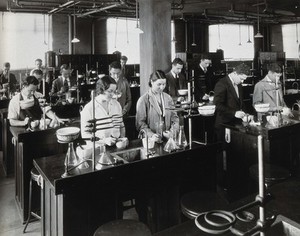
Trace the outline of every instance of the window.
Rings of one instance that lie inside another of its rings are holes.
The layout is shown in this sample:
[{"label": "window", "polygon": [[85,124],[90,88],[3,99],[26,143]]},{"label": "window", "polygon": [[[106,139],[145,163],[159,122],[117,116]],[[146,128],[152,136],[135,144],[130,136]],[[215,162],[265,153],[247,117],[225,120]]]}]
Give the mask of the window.
[{"label": "window", "polygon": [[107,41],[108,53],[110,54],[116,51],[120,51],[124,55],[128,56],[128,64],[140,64],[140,54],[139,33],[135,30],[136,24],[136,20],[129,19],[109,18],[107,21]]},{"label": "window", "polygon": [[52,40],[51,35],[48,35],[48,17],[41,14],[36,14],[20,13],[16,14],[8,12],[2,12],[0,19],[0,60],[1,68],[3,63],[7,61],[11,63],[11,70],[18,69],[33,68],[35,65],[35,59],[40,58],[44,61],[45,56],[45,52],[52,49]]},{"label": "window", "polygon": [[298,50],[299,42],[297,42],[298,38],[298,31],[300,28],[300,26],[297,24],[285,24],[283,25],[282,26],[283,45],[283,51],[285,52],[286,58],[292,59],[299,58],[298,54]]},{"label": "window", "polygon": [[[217,49],[222,49],[224,52],[224,60],[253,60],[254,56],[253,33],[253,26],[233,24],[222,24],[218,25],[209,25],[209,52],[216,52]],[[247,43],[250,38],[251,43]],[[248,32],[249,29],[249,34]]]}]

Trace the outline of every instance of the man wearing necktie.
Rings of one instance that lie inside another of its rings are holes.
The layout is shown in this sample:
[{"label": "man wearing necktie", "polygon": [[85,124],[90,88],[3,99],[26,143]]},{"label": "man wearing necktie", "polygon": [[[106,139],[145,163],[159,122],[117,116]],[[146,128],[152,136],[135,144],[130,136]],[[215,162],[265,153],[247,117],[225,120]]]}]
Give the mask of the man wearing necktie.
[{"label": "man wearing necktie", "polygon": [[207,53],[202,53],[201,56],[199,65],[195,71],[194,82],[194,96],[196,101],[198,102],[202,102],[202,100],[208,100],[209,98],[209,92],[214,90],[215,83],[211,66],[212,62],[211,60],[211,56]]},{"label": "man wearing necktie", "polygon": [[241,120],[245,115],[243,110],[244,106],[243,101],[242,85],[241,87],[242,82],[246,79],[248,74],[250,74],[250,67],[245,64],[241,64],[233,68],[232,72],[223,78],[219,80],[215,87],[214,94],[214,103],[216,106],[216,115],[215,128],[216,134],[218,141],[224,141],[225,131],[224,127],[221,125],[224,123],[228,123],[228,122]]},{"label": "man wearing necktie", "polygon": [[[216,85],[214,91],[214,103],[216,106],[215,132],[215,136],[218,142],[222,143],[222,151],[218,152],[217,159],[217,182],[220,187],[227,189],[231,187],[231,180],[228,176],[228,171],[231,167],[233,162],[237,163],[243,159],[239,158],[237,161],[231,154],[227,155],[225,141],[225,128],[222,124],[230,122],[241,122],[243,117],[245,116],[243,100],[242,85],[241,87],[242,82],[246,79],[248,74],[250,74],[250,67],[245,64],[241,64],[233,68],[232,72],[223,78],[220,79]],[[236,173],[238,171],[230,170]]]},{"label": "man wearing necktie", "polygon": [[180,89],[186,89],[187,87],[186,79],[185,78],[183,74],[181,73],[183,68],[184,63],[183,62],[180,58],[175,58],[172,63],[172,67],[171,70],[167,73],[166,74],[167,82],[165,90],[165,92],[169,94],[172,98],[175,104],[179,96],[178,91]]},{"label": "man wearing necktie", "polygon": [[123,57],[122,55],[120,59],[121,69],[122,75],[124,78],[128,79],[128,75],[126,66],[128,59],[124,54]]},{"label": "man wearing necktie", "polygon": [[9,96],[8,92],[15,92],[16,90],[17,81],[15,75],[10,72],[10,64],[9,62],[5,62],[3,66],[3,70],[1,74],[0,72],[0,95],[4,95],[7,97]]},{"label": "man wearing necktie", "polygon": [[63,64],[60,68],[60,70],[61,76],[54,80],[52,85],[51,94],[53,96],[58,95],[56,96],[63,95],[70,90],[69,89],[72,85],[71,80],[71,76],[72,70],[67,64]]},{"label": "man wearing necktie", "polygon": [[276,63],[273,63],[268,66],[268,72],[266,76],[260,81],[255,85],[253,96],[253,105],[261,103],[269,103],[270,105],[270,111],[277,111],[279,107],[280,108],[284,108],[283,110],[285,115],[290,115],[291,113],[289,109],[287,108],[283,98],[282,88],[280,80],[280,76],[282,75],[281,71],[281,67]]}]

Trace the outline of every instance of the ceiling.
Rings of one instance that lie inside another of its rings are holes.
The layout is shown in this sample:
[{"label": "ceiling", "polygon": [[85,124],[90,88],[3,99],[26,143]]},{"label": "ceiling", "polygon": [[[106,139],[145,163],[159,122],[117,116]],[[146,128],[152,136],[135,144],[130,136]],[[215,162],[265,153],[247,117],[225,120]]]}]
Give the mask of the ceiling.
[{"label": "ceiling", "polygon": [[[300,0],[170,0],[172,3],[172,17],[184,20],[194,20],[213,23],[247,23],[256,22],[259,15],[261,23],[287,23],[300,21]],[[16,13],[21,12],[49,14],[75,14],[79,17],[88,17],[92,18],[107,17],[136,17],[136,0],[76,0],[72,1],[64,0],[45,0],[41,1],[35,0],[0,0],[0,11],[8,11]]]}]

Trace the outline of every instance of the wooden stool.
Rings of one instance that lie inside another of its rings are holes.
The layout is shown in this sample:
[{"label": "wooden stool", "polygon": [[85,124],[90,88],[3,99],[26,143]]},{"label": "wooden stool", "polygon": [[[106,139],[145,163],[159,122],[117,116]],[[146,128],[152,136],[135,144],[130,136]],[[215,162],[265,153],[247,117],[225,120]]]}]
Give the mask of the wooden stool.
[{"label": "wooden stool", "polygon": [[131,220],[126,219],[122,220],[117,220],[109,222],[101,226],[95,231],[94,236],[150,236],[152,235],[149,228],[143,223],[135,220]]},{"label": "wooden stool", "polygon": [[32,216],[40,221],[41,218],[42,217],[32,211],[31,209],[32,201],[32,181],[35,181],[39,186],[40,184],[40,176],[36,169],[34,167],[31,171],[31,176],[29,190],[29,201],[28,214],[28,218],[27,218],[25,226],[23,230],[23,233],[25,233],[27,227],[31,219],[31,215]]},{"label": "wooden stool", "polygon": [[200,213],[212,210],[220,209],[224,208],[227,204],[225,200],[218,196],[218,194],[214,192],[204,191],[194,191],[196,192],[191,192],[184,195],[181,199],[181,210],[182,212],[187,218],[192,219],[196,218]]},{"label": "wooden stool", "polygon": [[[285,180],[291,176],[290,172],[286,169],[282,167],[274,165],[266,164],[264,164],[264,176],[265,184],[266,188],[267,188],[274,184],[282,181]],[[255,180],[258,181],[258,166],[257,164],[252,166],[249,169],[250,177]]]}]

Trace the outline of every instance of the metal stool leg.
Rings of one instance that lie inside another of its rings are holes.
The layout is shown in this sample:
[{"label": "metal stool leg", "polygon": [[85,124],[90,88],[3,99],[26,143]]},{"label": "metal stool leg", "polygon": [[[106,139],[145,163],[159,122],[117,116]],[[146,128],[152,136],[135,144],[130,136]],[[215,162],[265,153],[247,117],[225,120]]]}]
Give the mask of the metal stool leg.
[{"label": "metal stool leg", "polygon": [[31,216],[31,199],[32,195],[31,197],[32,193],[32,178],[30,178],[29,194],[29,201],[28,214],[28,218],[27,218],[25,226],[23,230],[23,232],[24,234],[29,223]]},{"label": "metal stool leg", "polygon": [[27,227],[30,221],[31,217],[32,216],[40,220],[41,218],[42,217],[37,214],[31,211],[32,201],[32,175],[30,179],[29,192],[29,201],[28,214],[28,218],[27,218],[25,226],[23,230],[23,233],[25,233]]}]

